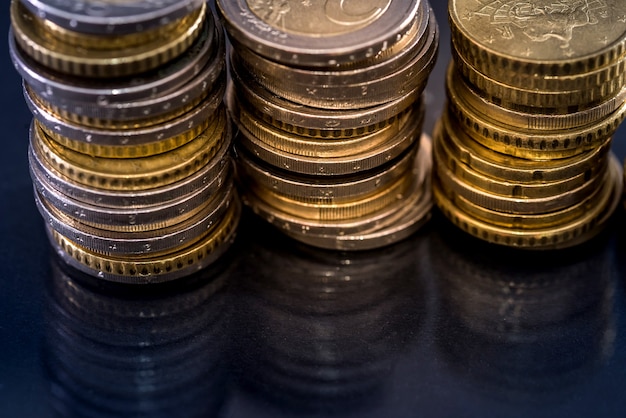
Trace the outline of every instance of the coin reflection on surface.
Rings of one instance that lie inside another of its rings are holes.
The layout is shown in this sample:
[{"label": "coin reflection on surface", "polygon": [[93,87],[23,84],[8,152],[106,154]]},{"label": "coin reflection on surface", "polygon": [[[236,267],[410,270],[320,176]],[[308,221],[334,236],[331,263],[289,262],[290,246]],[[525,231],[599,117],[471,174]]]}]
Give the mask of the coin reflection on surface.
[{"label": "coin reflection on surface", "polygon": [[433,235],[429,248],[433,272],[442,297],[436,334],[438,351],[454,375],[460,378],[461,386],[473,392],[478,390],[486,398],[516,403],[522,409],[561,401],[593,375],[611,355],[616,331],[613,307],[614,285],[606,235],[601,236],[578,248],[545,254],[537,253],[529,257],[527,253],[493,246],[460,236],[457,232],[444,228]]},{"label": "coin reflection on surface", "polygon": [[226,397],[225,382],[227,378],[223,355],[225,332],[229,311],[222,288],[230,272],[222,262],[173,286],[156,286],[150,289],[115,284],[99,283],[85,274],[70,268],[55,256],[52,260],[52,274],[46,298],[46,336],[44,357],[51,407],[58,416],[79,416],[100,417],[111,416],[190,417],[213,416],[220,410]]},{"label": "coin reflection on surface", "polygon": [[[314,414],[347,416],[353,414],[360,416],[387,401],[387,388],[396,363],[409,344],[413,345],[424,321],[426,296],[421,276],[413,261],[422,253],[421,234],[382,250],[348,253],[326,251],[297,244],[278,234],[270,235],[268,225],[255,225],[257,231],[244,251],[247,255],[243,263],[246,267],[235,289],[239,303],[233,326],[233,360],[237,385],[249,399],[265,403],[269,399],[277,414],[279,409],[288,416]],[[242,231],[251,229],[245,225]]]}]

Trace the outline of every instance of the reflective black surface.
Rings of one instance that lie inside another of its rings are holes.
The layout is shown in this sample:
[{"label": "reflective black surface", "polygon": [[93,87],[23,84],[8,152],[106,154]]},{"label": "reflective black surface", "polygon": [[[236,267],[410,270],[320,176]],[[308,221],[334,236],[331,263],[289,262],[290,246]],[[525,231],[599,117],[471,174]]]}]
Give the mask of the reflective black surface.
[{"label": "reflective black surface", "polygon": [[[21,97],[21,83],[9,63],[6,46],[2,43],[2,150],[0,154],[0,417],[102,416],[337,417],[525,416],[622,417],[626,408],[626,302],[625,293],[626,214],[621,207],[607,233],[578,248],[548,253],[521,252],[490,246],[459,233],[437,215],[424,231],[392,247],[377,251],[349,254],[317,250],[289,241],[246,213],[236,245],[222,262],[194,277],[171,286],[137,289],[97,282],[64,266],[50,252],[41,220],[34,206],[26,156],[29,115]],[[445,16],[445,2],[434,3],[442,30],[441,55],[429,89],[430,125],[443,103],[443,71],[450,57]],[[616,138],[615,151],[622,160],[626,154],[626,135],[623,128]],[[8,29],[8,12],[3,15],[3,28]]]}]

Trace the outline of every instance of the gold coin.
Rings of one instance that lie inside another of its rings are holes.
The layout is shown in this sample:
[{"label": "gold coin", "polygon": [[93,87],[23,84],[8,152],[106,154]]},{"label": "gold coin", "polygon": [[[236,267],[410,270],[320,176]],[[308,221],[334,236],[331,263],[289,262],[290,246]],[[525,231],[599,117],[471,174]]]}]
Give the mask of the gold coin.
[{"label": "gold coin", "polygon": [[609,172],[605,179],[609,184],[610,197],[605,205],[592,205],[591,209],[578,218],[565,224],[551,227],[526,230],[515,228],[497,226],[480,220],[460,210],[442,193],[435,193],[435,202],[449,220],[462,230],[478,238],[492,243],[526,249],[533,249],[537,250],[565,248],[580,244],[592,238],[602,230],[614,212],[621,198],[623,187],[621,179],[622,175],[619,162],[613,157],[609,166]]},{"label": "gold coin", "polygon": [[48,137],[44,132],[36,128],[32,130],[31,145],[36,153],[51,166],[61,174],[79,183],[99,189],[110,190],[145,190],[173,183],[194,173],[203,167],[218,151],[223,141],[229,140],[226,117],[222,114],[217,122],[211,126],[196,138],[183,146],[163,154],[140,158],[116,159],[94,157],[76,152],[61,146]]},{"label": "gold coin", "polygon": [[595,84],[597,80],[608,80],[620,74],[611,65],[624,60],[626,48],[626,3],[620,0],[602,0],[543,2],[452,0],[449,4],[449,15],[452,40],[456,48],[473,67],[489,77],[511,86],[534,89],[534,81],[539,79],[554,80],[577,77],[577,86],[570,90],[581,90]]},{"label": "gold coin", "polygon": [[464,128],[465,132],[475,140],[488,148],[501,153],[527,159],[546,160],[571,157],[603,145],[608,142],[626,115],[626,102],[620,101],[617,108],[618,99],[612,99],[611,112],[605,114],[605,109],[596,108],[570,115],[534,115],[505,109],[480,97],[455,76],[455,69],[451,66],[448,71],[447,86],[448,100],[448,110]]},{"label": "gold coin", "polygon": [[47,19],[41,19],[33,14],[32,18],[36,21],[38,26],[43,26],[45,32],[51,35],[62,43],[89,50],[94,50],[105,49],[109,50],[133,47],[152,42],[156,40],[165,38],[180,25],[184,23],[184,18],[180,18],[161,26],[140,32],[121,35],[110,34],[102,35],[94,35],[86,33],[69,30]]},{"label": "gold coin", "polygon": [[458,177],[443,163],[435,157],[435,168],[436,176],[442,187],[450,193],[455,193],[460,195],[477,206],[484,207],[495,211],[521,215],[553,212],[574,205],[587,198],[606,179],[608,173],[603,172],[574,189],[566,190],[559,194],[538,198],[527,198],[510,195],[500,195],[480,189]]},{"label": "gold coin", "polygon": [[448,113],[444,112],[434,131],[435,142],[441,142],[446,148],[447,152],[455,156],[459,160],[481,174],[507,181],[523,183],[530,183],[551,182],[565,180],[584,172],[589,178],[597,174],[609,158],[610,142],[576,156],[568,158],[548,160],[531,160],[515,157],[497,152],[482,145],[468,136],[455,119],[450,117]]},{"label": "gold coin", "polygon": [[434,199],[438,200],[447,199],[457,208],[471,217],[473,217],[480,221],[499,227],[523,230],[543,229],[569,223],[581,217],[586,213],[598,205],[602,206],[608,204],[608,200],[612,194],[610,188],[614,186],[609,182],[605,182],[601,187],[597,189],[586,199],[581,202],[557,211],[545,213],[519,215],[496,211],[476,205],[458,194],[450,193],[436,182],[433,189],[434,195],[442,194]]},{"label": "gold coin", "polygon": [[626,71],[615,78],[605,81],[597,80],[597,84],[577,90],[569,90],[551,91],[514,87],[510,86],[488,77],[477,70],[466,61],[453,47],[452,54],[457,70],[473,88],[488,100],[509,109],[530,113],[555,114],[569,114],[595,107],[618,95],[624,86],[626,78]]},{"label": "gold coin", "polygon": [[338,203],[311,203],[303,202],[277,194],[270,190],[253,185],[249,185],[249,190],[269,205],[283,212],[307,219],[326,221],[331,221],[361,218],[381,210],[405,198],[415,180],[410,176],[404,176],[386,188],[374,194],[353,201]]},{"label": "gold coin", "polygon": [[238,108],[237,122],[240,124],[256,138],[270,146],[284,152],[305,157],[318,158],[338,158],[345,157],[363,152],[381,145],[400,133],[402,129],[412,117],[421,117],[414,114],[419,111],[413,107],[410,107],[389,121],[381,128],[358,135],[354,135],[350,137],[330,138],[319,138],[297,134],[279,129],[252,114],[244,107]]},{"label": "gold coin", "polygon": [[157,283],[174,280],[205,267],[214,261],[228,249],[233,241],[241,211],[239,200],[235,197],[231,203],[224,217],[211,228],[203,238],[191,247],[182,248],[167,255],[156,258],[146,257],[114,257],[98,255],[79,245],[51,229],[47,229],[51,241],[62,258],[71,265],[90,274],[96,273],[102,279],[118,282],[138,284]]},{"label": "gold coin", "polygon": [[145,72],[158,67],[180,55],[189,47],[200,34],[206,15],[206,5],[184,18],[174,29],[149,43],[144,43],[130,48],[107,50],[92,50],[88,51],[59,41],[47,33],[36,17],[18,1],[14,0],[11,5],[11,17],[15,38],[18,44],[31,58],[45,66],[62,73],[82,77],[107,78],[128,76]]}]

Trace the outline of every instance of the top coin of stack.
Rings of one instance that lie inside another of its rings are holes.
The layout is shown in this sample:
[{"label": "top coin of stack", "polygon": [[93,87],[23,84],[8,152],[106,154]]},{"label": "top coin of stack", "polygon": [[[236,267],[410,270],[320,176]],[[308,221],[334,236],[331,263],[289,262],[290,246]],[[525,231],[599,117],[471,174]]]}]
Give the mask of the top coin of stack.
[{"label": "top coin of stack", "polygon": [[364,249],[378,247],[400,240],[419,228],[429,216],[431,201],[429,185],[430,162],[428,141],[420,141],[424,108],[420,99],[438,52],[438,28],[428,2],[423,0],[404,1],[378,0],[358,2],[275,2],[244,0],[219,0],[218,8],[233,47],[230,55],[232,86],[227,96],[239,131],[237,146],[239,178],[244,185],[245,200],[254,211],[292,237],[311,245],[335,249]]},{"label": "top coin of stack", "polygon": [[436,179],[434,183],[435,200],[446,216],[470,234],[494,243],[525,248],[559,248],[575,245],[590,238],[600,231],[616,207],[622,188],[620,169],[610,152],[611,137],[626,115],[626,75],[626,3],[615,0],[575,0],[550,2],[452,0],[449,5],[453,61],[447,77],[448,107],[436,131],[435,152]]},{"label": "top coin of stack", "polygon": [[203,0],[163,1],[132,0],[124,3],[105,1],[14,0],[11,5],[12,32],[9,41],[12,60],[24,80],[25,99],[35,117],[31,130],[29,157],[37,204],[48,225],[50,238],[62,258],[80,270],[108,280],[129,283],[144,283],[168,281],[191,273],[215,260],[232,242],[239,213],[228,154],[230,135],[229,123],[222,100],[225,89],[225,50],[223,32]]}]

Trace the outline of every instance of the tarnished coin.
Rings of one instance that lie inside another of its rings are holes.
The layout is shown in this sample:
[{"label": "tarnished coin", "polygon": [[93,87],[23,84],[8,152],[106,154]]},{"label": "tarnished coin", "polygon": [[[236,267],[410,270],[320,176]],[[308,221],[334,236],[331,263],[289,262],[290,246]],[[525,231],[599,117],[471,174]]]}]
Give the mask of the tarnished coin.
[{"label": "tarnished coin", "polygon": [[506,84],[522,88],[535,88],[534,80],[578,76],[577,87],[570,90],[581,90],[596,83],[592,80],[609,79],[618,75],[610,64],[624,60],[626,46],[626,3],[620,0],[555,1],[545,0],[530,2],[525,1],[453,0],[449,4],[449,13],[452,38],[457,50],[466,60],[483,74]]},{"label": "tarnished coin", "polygon": [[167,24],[192,12],[203,4],[205,0],[77,0],[73,1],[61,0],[19,0],[35,14],[40,18],[49,20],[64,28],[72,31],[103,35],[136,33]]},{"label": "tarnished coin", "polygon": [[321,1],[283,2],[251,0],[218,0],[217,5],[230,37],[239,43],[272,60],[295,66],[332,67],[339,65],[361,63],[368,65],[385,56],[385,52],[402,40],[410,30],[420,7],[421,0],[396,1],[388,0],[371,0],[355,2],[346,2],[339,0]]}]

